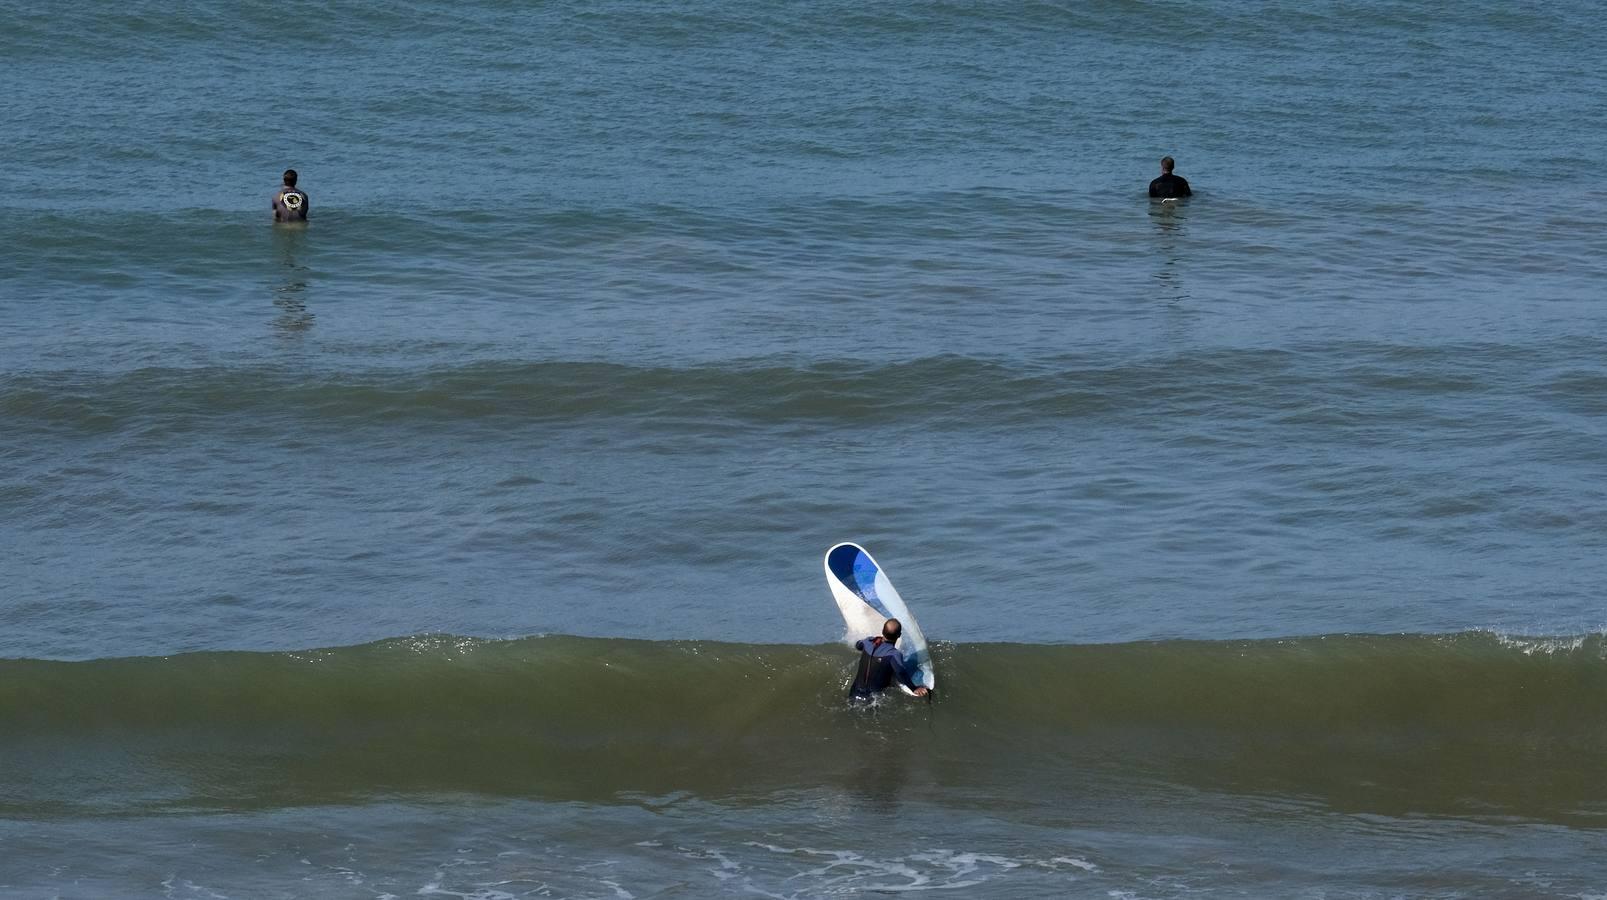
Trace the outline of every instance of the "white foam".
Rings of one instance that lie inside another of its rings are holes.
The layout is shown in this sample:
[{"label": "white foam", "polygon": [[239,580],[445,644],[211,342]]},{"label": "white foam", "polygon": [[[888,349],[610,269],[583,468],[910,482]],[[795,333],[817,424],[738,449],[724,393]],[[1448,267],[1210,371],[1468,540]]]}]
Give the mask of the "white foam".
[{"label": "white foam", "polygon": [[[815,858],[822,861],[796,870],[785,880],[808,879],[811,883],[810,893],[838,891],[888,893],[958,890],[986,884],[994,876],[1030,865],[1052,868],[1057,866],[1038,860],[1024,860],[977,851],[961,851],[938,848],[886,859],[871,858],[850,850],[828,850],[806,847],[789,848],[752,840],[745,845],[780,855]],[[1078,868],[1093,872],[1097,867],[1083,861],[1063,857],[1057,859]],[[763,893],[749,884],[747,888],[756,893]]]},{"label": "white foam", "polygon": [[1496,633],[1495,637],[1502,646],[1519,651],[1530,656],[1538,654],[1549,656],[1576,652],[1582,648],[1587,638],[1583,635],[1568,637],[1542,637],[1515,635],[1507,635]]},{"label": "white foam", "polygon": [[[495,890],[493,884],[473,885],[471,890],[463,891],[449,890],[443,887],[445,870],[438,870],[435,879],[420,888],[416,894],[428,896],[448,896],[462,898],[462,900],[517,900],[517,895],[504,891]],[[499,884],[507,884],[511,882],[500,882]]]},{"label": "white foam", "polygon": [[1099,867],[1092,863],[1080,859],[1069,857],[1054,857],[1047,861],[1048,866],[1052,868],[1061,865],[1068,865],[1089,872],[1095,872],[1099,871]]}]

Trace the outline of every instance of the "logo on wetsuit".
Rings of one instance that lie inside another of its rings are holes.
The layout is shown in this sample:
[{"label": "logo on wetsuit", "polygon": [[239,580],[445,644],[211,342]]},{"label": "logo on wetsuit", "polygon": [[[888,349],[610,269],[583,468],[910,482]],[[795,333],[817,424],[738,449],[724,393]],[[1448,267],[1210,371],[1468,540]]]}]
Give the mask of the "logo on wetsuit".
[{"label": "logo on wetsuit", "polygon": [[298,191],[286,191],[281,196],[281,201],[287,210],[293,213],[298,212],[302,209],[304,201],[304,196]]}]

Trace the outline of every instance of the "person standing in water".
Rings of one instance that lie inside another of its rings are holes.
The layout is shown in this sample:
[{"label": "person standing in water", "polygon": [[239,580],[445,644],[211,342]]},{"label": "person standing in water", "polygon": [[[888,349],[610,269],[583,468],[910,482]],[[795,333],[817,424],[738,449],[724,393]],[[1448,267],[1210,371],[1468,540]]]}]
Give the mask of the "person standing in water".
[{"label": "person standing in water", "polygon": [[916,696],[929,695],[928,687],[914,685],[905,658],[895,645],[901,635],[902,627],[898,619],[889,617],[884,624],[881,635],[868,637],[857,642],[854,647],[862,653],[849,694],[849,699],[855,701],[869,701],[896,681],[913,691]]},{"label": "person standing in water", "polygon": [[297,187],[298,173],[293,169],[287,169],[283,175],[283,186],[273,195],[272,208],[275,222],[307,222],[311,203],[306,193]]},{"label": "person standing in water", "polygon": [[1174,199],[1189,197],[1193,193],[1186,179],[1173,174],[1174,162],[1173,157],[1167,156],[1161,159],[1161,175],[1153,180],[1149,185],[1149,198]]}]

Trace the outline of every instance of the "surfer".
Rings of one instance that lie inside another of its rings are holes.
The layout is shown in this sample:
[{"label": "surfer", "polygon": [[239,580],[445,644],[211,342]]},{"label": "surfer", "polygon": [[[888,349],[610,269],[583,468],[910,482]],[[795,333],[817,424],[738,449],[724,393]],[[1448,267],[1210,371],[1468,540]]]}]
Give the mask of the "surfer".
[{"label": "surfer", "polygon": [[862,653],[849,694],[850,700],[867,701],[893,684],[895,679],[919,696],[925,696],[930,692],[927,687],[914,685],[903,654],[895,646],[902,632],[902,626],[898,619],[889,617],[884,624],[881,635],[864,638],[854,645]]},{"label": "surfer", "polygon": [[1160,162],[1162,174],[1149,183],[1149,198],[1172,199],[1190,197],[1192,192],[1187,180],[1172,173],[1175,165],[1172,157],[1168,156],[1162,158]]},{"label": "surfer", "polygon": [[275,222],[307,222],[310,203],[307,194],[297,187],[298,173],[293,169],[287,169],[283,175],[283,186],[273,195],[272,206]]}]

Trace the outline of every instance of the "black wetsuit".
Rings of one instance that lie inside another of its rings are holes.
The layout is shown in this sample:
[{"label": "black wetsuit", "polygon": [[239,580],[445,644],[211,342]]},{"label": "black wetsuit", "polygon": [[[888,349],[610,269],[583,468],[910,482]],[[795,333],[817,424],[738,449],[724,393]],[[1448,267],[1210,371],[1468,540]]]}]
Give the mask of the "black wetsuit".
[{"label": "black wetsuit", "polygon": [[862,653],[849,694],[850,700],[870,700],[877,694],[891,686],[896,681],[913,690],[915,686],[911,680],[903,654],[892,643],[878,636],[864,639],[854,645]]},{"label": "black wetsuit", "polygon": [[1149,197],[1154,198],[1171,199],[1191,196],[1191,189],[1186,179],[1171,173],[1166,173],[1151,181],[1149,188]]}]

